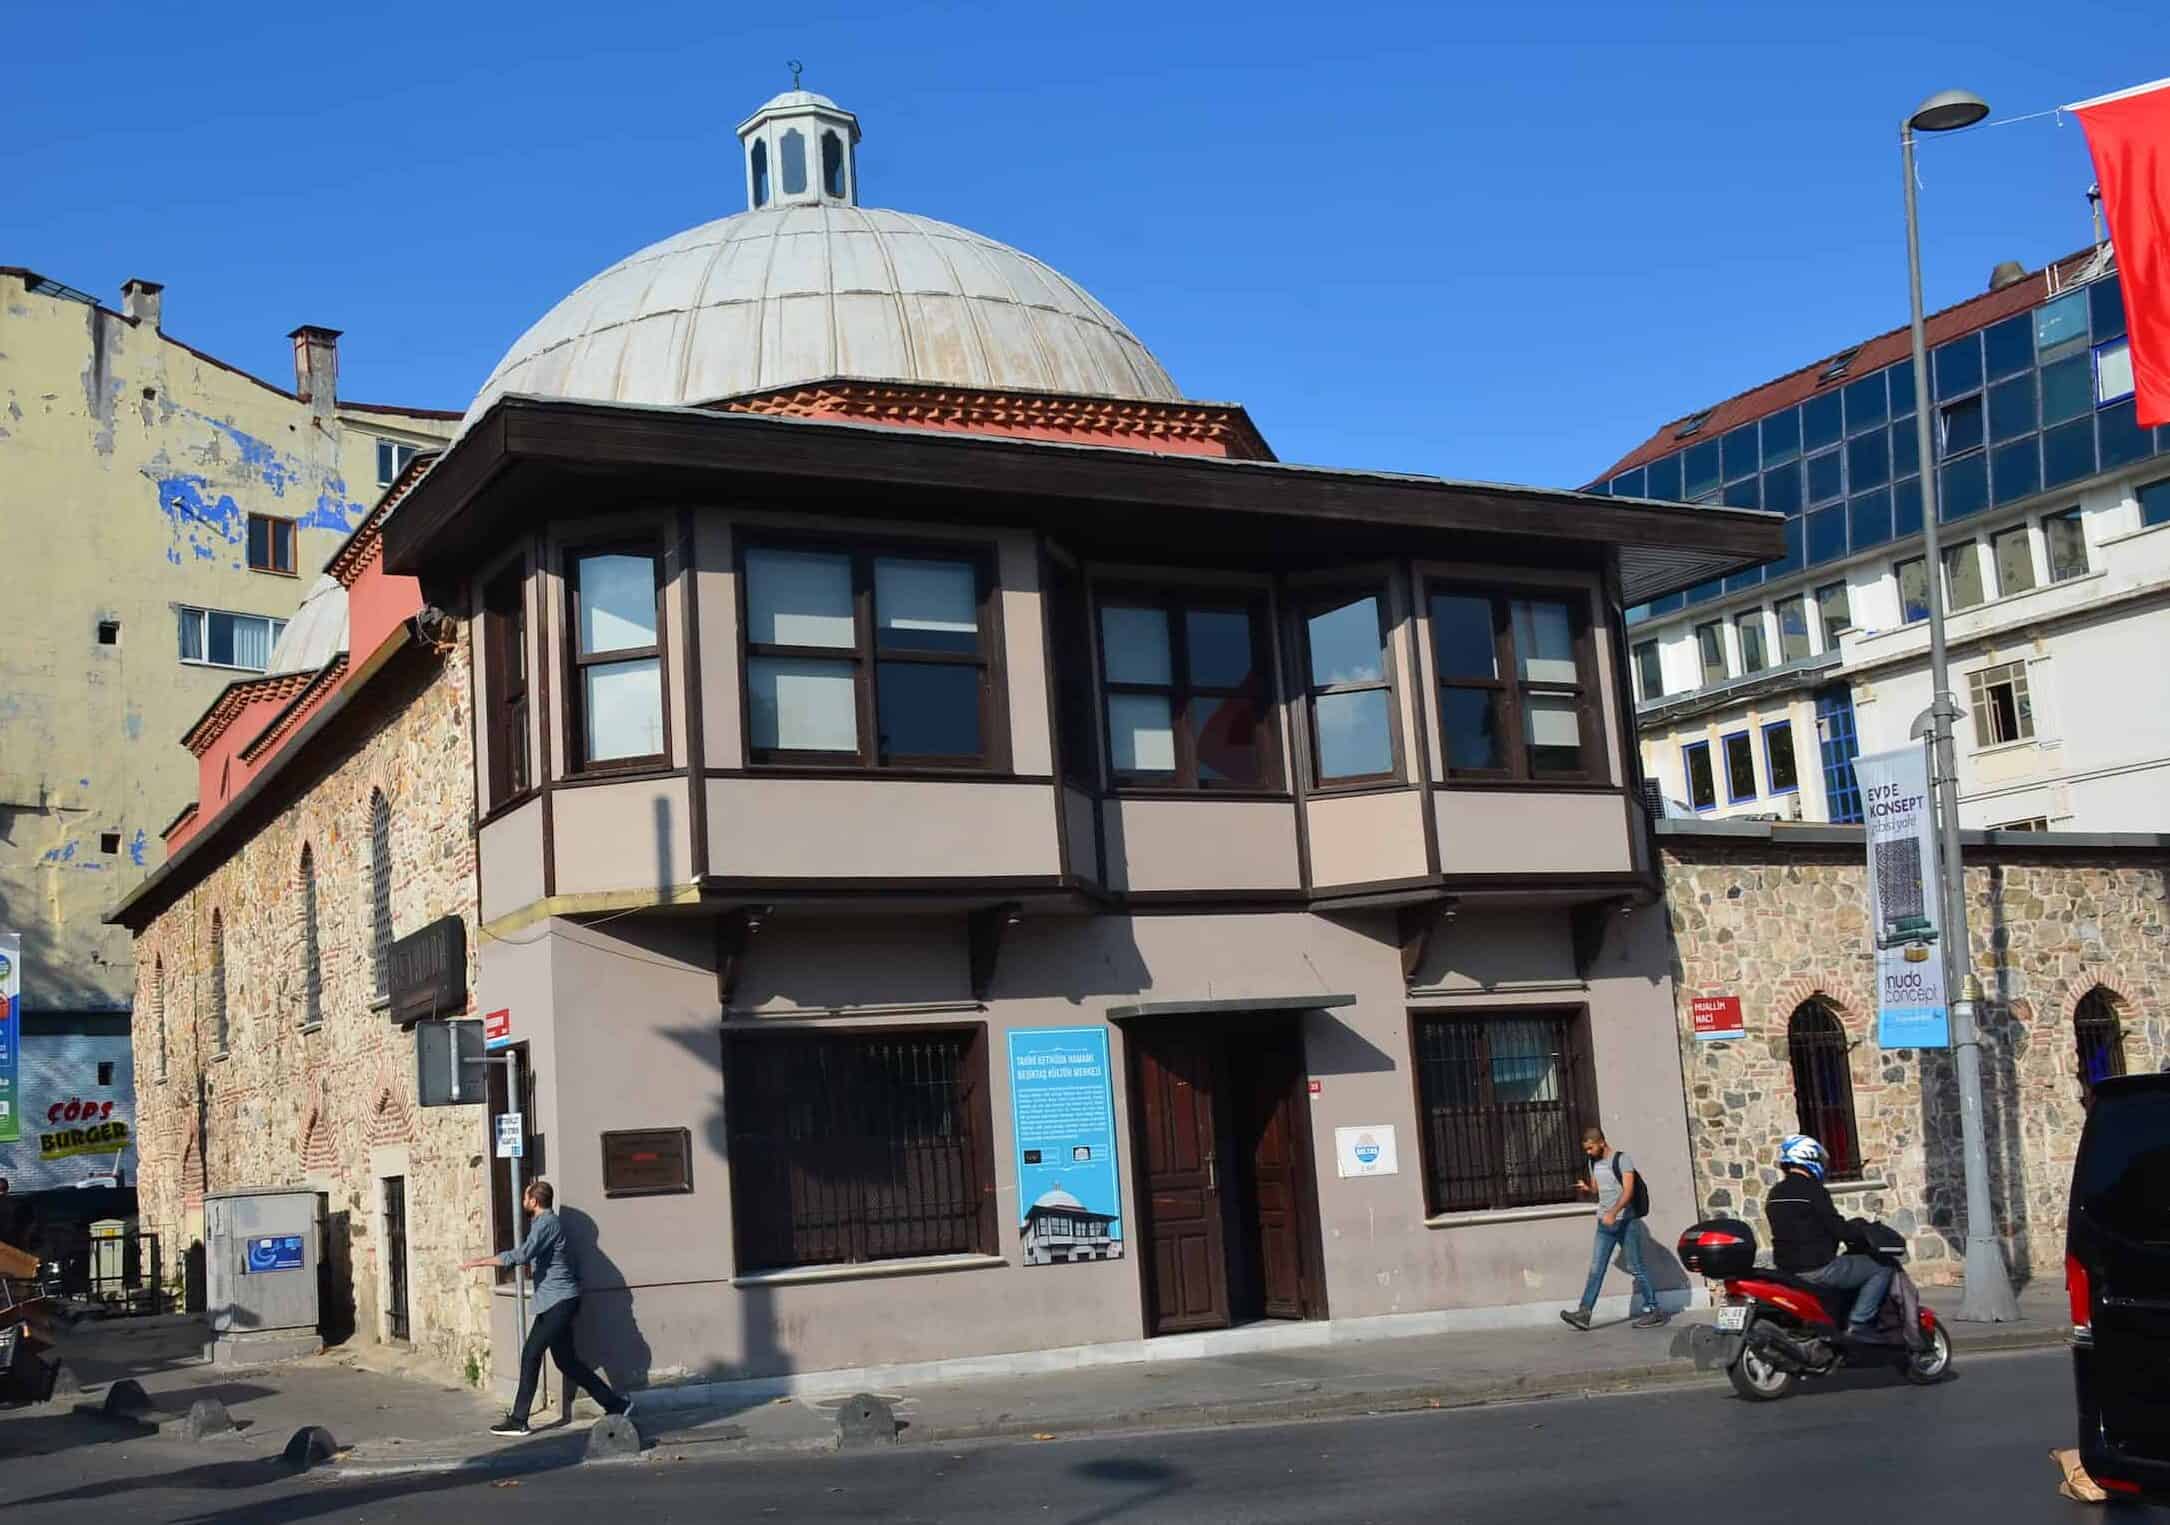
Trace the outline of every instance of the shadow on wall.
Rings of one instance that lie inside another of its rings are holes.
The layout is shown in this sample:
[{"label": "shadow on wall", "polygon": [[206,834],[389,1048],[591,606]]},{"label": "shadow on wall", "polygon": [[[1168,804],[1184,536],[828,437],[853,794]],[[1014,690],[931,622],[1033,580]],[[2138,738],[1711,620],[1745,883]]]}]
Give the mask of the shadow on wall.
[{"label": "shadow on wall", "polygon": [[[557,1214],[583,1290],[579,1348],[609,1353],[603,1369],[612,1386],[622,1392],[649,1387],[654,1356],[634,1314],[632,1292],[622,1270],[601,1247],[598,1225],[586,1212],[560,1202]],[[573,1394],[560,1382],[561,1404],[569,1411]]]}]

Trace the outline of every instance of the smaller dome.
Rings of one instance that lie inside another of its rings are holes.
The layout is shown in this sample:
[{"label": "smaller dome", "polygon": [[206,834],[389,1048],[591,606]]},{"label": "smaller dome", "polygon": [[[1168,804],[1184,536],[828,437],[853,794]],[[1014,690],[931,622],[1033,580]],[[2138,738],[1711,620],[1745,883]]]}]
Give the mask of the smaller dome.
[{"label": "smaller dome", "polygon": [[1084,1211],[1084,1206],[1080,1200],[1057,1186],[1033,1201],[1032,1207],[1036,1209],[1044,1208],[1048,1209]]},{"label": "smaller dome", "polygon": [[347,589],[336,579],[326,574],[320,575],[282,631],[270,654],[267,675],[318,671],[348,648],[349,634]]}]

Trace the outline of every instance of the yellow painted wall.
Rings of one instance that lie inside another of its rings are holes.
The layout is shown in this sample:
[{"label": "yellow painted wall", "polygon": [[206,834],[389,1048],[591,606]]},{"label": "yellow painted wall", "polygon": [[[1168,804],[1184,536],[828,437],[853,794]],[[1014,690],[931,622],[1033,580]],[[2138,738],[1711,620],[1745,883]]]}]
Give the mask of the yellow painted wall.
[{"label": "yellow painted wall", "polygon": [[[424,444],[449,436],[457,421],[419,414],[321,413],[284,391],[191,352],[152,325],[65,295],[33,290],[22,274],[0,270],[0,928],[22,933],[25,1010],[126,1009],[135,986],[126,932],[101,926],[100,917],[163,859],[159,830],[195,795],[196,763],[178,739],[228,683],[253,674],[179,660],[179,606],[288,617],[324,563],[378,496],[377,437]],[[245,516],[254,511],[297,521],[296,577],[247,569]],[[119,620],[118,644],[99,644],[98,625]],[[102,852],[101,833],[119,833],[119,851]]]}]

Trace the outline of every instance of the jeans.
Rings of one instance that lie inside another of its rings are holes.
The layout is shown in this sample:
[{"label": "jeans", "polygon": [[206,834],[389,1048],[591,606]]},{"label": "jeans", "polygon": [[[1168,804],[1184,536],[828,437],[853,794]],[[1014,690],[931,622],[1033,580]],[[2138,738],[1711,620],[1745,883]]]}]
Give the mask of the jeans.
[{"label": "jeans", "polygon": [[1638,1217],[1630,1210],[1623,1210],[1609,1228],[1601,1217],[1596,1225],[1592,1264],[1580,1306],[1586,1313],[1595,1307],[1607,1269],[1616,1251],[1623,1255],[1639,1301],[1638,1312],[1657,1311],[1658,1305],[1654,1290],[1644,1266]]},{"label": "jeans", "polygon": [[1849,1321],[1856,1325],[1874,1325],[1895,1273],[1893,1268],[1862,1254],[1842,1254],[1828,1264],[1815,1270],[1801,1273],[1804,1279],[1834,1290],[1858,1289]]},{"label": "jeans", "polygon": [[536,1314],[522,1350],[519,1386],[510,1415],[515,1422],[526,1422],[540,1376],[543,1356],[547,1349],[567,1384],[586,1392],[608,1413],[622,1412],[627,1402],[577,1356],[573,1328],[580,1300],[574,1297]]}]

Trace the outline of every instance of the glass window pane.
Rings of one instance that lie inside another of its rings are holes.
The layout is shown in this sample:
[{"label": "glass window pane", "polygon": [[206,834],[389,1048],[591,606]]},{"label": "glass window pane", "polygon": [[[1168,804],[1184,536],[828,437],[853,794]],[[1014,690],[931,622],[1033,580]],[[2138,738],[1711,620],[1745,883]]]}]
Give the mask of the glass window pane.
[{"label": "glass window pane", "polygon": [[1691,806],[1698,810],[1713,809],[1717,803],[1708,743],[1698,743],[1683,748],[1684,765]]},{"label": "glass window pane", "polygon": [[1640,497],[1644,495],[1645,472],[1639,468],[1613,477],[1609,485],[1609,491],[1613,496]]},{"label": "glass window pane", "polygon": [[877,709],[880,752],[885,756],[977,757],[982,753],[981,716],[981,673],[978,666],[886,661],[877,666]]},{"label": "glass window pane", "polygon": [[825,752],[856,753],[859,747],[856,694],[852,664],[830,661],[756,657],[748,660],[752,742],[755,748]]},{"label": "glass window pane", "polygon": [[1842,582],[1824,585],[1816,590],[1815,599],[1818,618],[1822,632],[1824,650],[1829,651],[1837,650],[1841,632],[1852,627],[1847,584]]},{"label": "glass window pane", "polygon": [[1802,466],[1795,460],[1766,473],[1763,478],[1763,505],[1772,511],[1790,514],[1798,512],[1803,502],[1802,479]]},{"label": "glass window pane", "polygon": [[658,659],[650,658],[582,668],[585,758],[588,763],[657,755],[663,751],[661,674]]},{"label": "glass window pane", "polygon": [[1655,700],[1663,695],[1664,689],[1661,656],[1658,641],[1649,641],[1638,644],[1634,649],[1634,662],[1642,699],[1646,701]]},{"label": "glass window pane", "polygon": [[204,611],[184,608],[179,613],[179,647],[181,660],[205,661]]},{"label": "glass window pane", "polygon": [[2129,341],[2121,339],[2098,347],[2095,351],[2095,393],[2098,405],[2131,395],[2134,389],[2134,374]]},{"label": "glass window pane", "polygon": [[1987,458],[1978,453],[1945,466],[1940,473],[1940,519],[1947,522],[1971,515],[1987,506]]},{"label": "glass window pane", "polygon": [[1955,611],[1967,609],[1983,603],[1985,597],[1980,558],[1977,545],[1971,540],[1943,549],[1948,609]]},{"label": "glass window pane", "polygon": [[1846,432],[1851,435],[1885,422],[1889,416],[1886,394],[1886,377],[1882,371],[1846,385],[1843,396]]},{"label": "glass window pane", "polygon": [[1514,648],[1522,680],[1539,683],[1577,684],[1580,680],[1571,610],[1567,603],[1548,600],[1515,600],[1512,606],[1512,625]]},{"label": "glass window pane", "polygon": [[[224,616],[230,623],[234,665],[259,670],[268,667],[273,636],[271,622],[255,616]],[[214,622],[222,617],[213,615]]]},{"label": "glass window pane", "polygon": [[1569,696],[1536,694],[1525,696],[1523,703],[1524,730],[1528,753],[1529,770],[1533,773],[1581,772],[1584,768],[1579,701]]},{"label": "glass window pane", "polygon": [[1383,677],[1381,628],[1378,597],[1366,596],[1311,616],[1307,622],[1311,677],[1314,686],[1379,680]]},{"label": "glass window pane", "polygon": [[1850,492],[1858,493],[1884,485],[1890,480],[1889,434],[1885,429],[1877,429],[1850,440],[1847,447],[1847,479]]},{"label": "glass window pane", "polygon": [[1981,446],[1984,440],[1983,398],[1976,396],[1941,407],[1940,412],[1940,458],[1949,459]]},{"label": "glass window pane", "polygon": [[1801,451],[1800,417],[1797,409],[1787,408],[1761,420],[1761,456],[1766,469],[1796,459]]},{"label": "glass window pane", "polygon": [[1843,432],[1841,393],[1833,390],[1819,395],[1802,404],[1802,449],[1811,452],[1837,443]]},{"label": "glass window pane", "polygon": [[2091,318],[2092,337],[2097,344],[2126,333],[2125,311],[2118,279],[2112,276],[2093,282],[2087,289]]},{"label": "glass window pane", "polygon": [[1887,489],[1880,489],[1851,500],[1849,507],[1849,537],[1852,550],[1861,551],[1891,540],[1893,533],[1891,492]]},{"label": "glass window pane", "polygon": [[1730,481],[1754,474],[1760,470],[1758,431],[1756,424],[1748,424],[1729,431],[1721,438],[1721,446],[1724,478]]},{"label": "glass window pane", "polygon": [[[2043,522],[2048,562],[2052,583],[2087,574],[2089,567],[2082,517],[2077,509],[2044,517]],[[2170,514],[2170,493],[2166,493],[2163,508]]]},{"label": "glass window pane", "polygon": [[2000,504],[2010,503],[2033,495],[2041,489],[2040,453],[2038,440],[2031,436],[1993,451],[1992,480],[1994,501]]},{"label": "glass window pane", "polygon": [[1781,660],[1788,663],[1804,659],[1812,655],[1809,633],[1806,599],[1797,596],[1785,599],[1776,606],[1780,635],[1780,650]]},{"label": "glass window pane", "polygon": [[783,193],[789,195],[803,194],[807,188],[808,179],[807,150],[804,134],[796,129],[789,129],[780,138],[780,182]]},{"label": "glass window pane", "polygon": [[2100,465],[2103,470],[2136,463],[2153,453],[2151,431],[2137,426],[2134,401],[2129,399],[2097,412],[2096,418],[2098,433]]},{"label": "glass window pane", "polygon": [[1836,449],[1809,458],[1807,462],[1808,502],[1812,504],[1828,501],[1841,495],[1843,491],[1842,453]]},{"label": "glass window pane", "polygon": [[2142,485],[2138,490],[2137,496],[2144,527],[2152,527],[2170,521],[2170,478]]},{"label": "glass window pane", "polygon": [[215,611],[207,615],[208,637],[207,652],[210,663],[228,666],[235,665],[235,616]]},{"label": "glass window pane", "polygon": [[2035,387],[2035,379],[2031,372],[1994,386],[1989,393],[1989,437],[1996,442],[2009,441],[2034,430],[2037,425]]},{"label": "glass window pane", "polygon": [[1710,601],[1723,595],[1725,582],[1721,579],[1715,579],[1692,586],[1685,595],[1685,602],[1690,606]]},{"label": "glass window pane", "polygon": [[657,645],[655,563],[651,557],[613,554],[581,557],[575,565],[578,588],[578,651],[583,655]]},{"label": "glass window pane", "polygon": [[749,549],[746,554],[748,639],[755,644],[851,649],[856,644],[850,559],[840,554],[762,549]]},{"label": "glass window pane", "polygon": [[2075,340],[2085,340],[2089,332],[2086,292],[2076,291],[2060,297],[2036,309],[2033,315],[2037,350],[2045,359],[2055,350]]},{"label": "glass window pane", "polygon": [[1101,610],[1104,673],[1109,682],[1170,686],[1174,682],[1167,616],[1162,609],[1106,605]]},{"label": "glass window pane", "polygon": [[1430,603],[1436,663],[1440,678],[1493,678],[1499,676],[1491,599],[1467,595],[1436,595]]},{"label": "glass window pane", "polygon": [[2041,414],[2044,425],[2059,423],[2091,411],[2094,403],[2089,356],[2082,352],[2043,367],[2041,373]]},{"label": "glass window pane", "polygon": [[2043,435],[2044,485],[2053,487],[2091,475],[2095,469],[2095,427],[2092,417],[2083,417],[2047,430]]},{"label": "glass window pane", "polygon": [[1925,559],[1917,557],[1899,563],[1896,569],[1900,596],[1902,621],[1909,624],[1927,619],[1929,612],[1929,590]]},{"label": "glass window pane", "polygon": [[1765,727],[1766,768],[1770,791],[1775,794],[1789,792],[1798,788],[1798,776],[1790,721]]},{"label": "glass window pane", "polygon": [[1645,495],[1654,499],[1675,500],[1680,498],[1681,478],[1681,462],[1678,454],[1650,463],[1646,468]]},{"label": "glass window pane", "polygon": [[1242,688],[1252,683],[1255,676],[1252,649],[1252,622],[1249,613],[1243,610],[1191,609],[1184,612],[1189,681],[1194,685],[1216,688]]},{"label": "glass window pane", "polygon": [[875,611],[878,647],[887,651],[932,651],[969,654],[979,651],[977,574],[970,563],[882,557],[874,561]]},{"label": "glass window pane", "polygon": [[1807,520],[1807,559],[1811,566],[1842,558],[1847,554],[1847,511],[1842,504],[1810,513]]},{"label": "glass window pane", "polygon": [[1744,675],[1762,671],[1768,664],[1761,610],[1738,616],[1736,624]]},{"label": "glass window pane", "polygon": [[1922,532],[1923,526],[1923,498],[1921,481],[1918,477],[1894,484],[1893,493],[1893,532],[1896,539]]},{"label": "glass window pane", "polygon": [[1391,773],[1393,768],[1387,691],[1371,690],[1320,695],[1314,702],[1319,775],[1322,781]]},{"label": "glass window pane", "polygon": [[1784,538],[1785,552],[1779,559],[1766,567],[1767,579],[1776,579],[1798,570],[1805,565],[1805,524],[1800,517],[1791,517],[1784,521]]},{"label": "glass window pane", "polygon": [[1973,334],[1938,347],[1932,354],[1932,373],[1934,378],[1936,398],[1941,402],[1979,388],[1983,380],[1980,335]]},{"label": "glass window pane", "polygon": [[[1506,756],[1504,728],[1500,722],[1501,708],[1506,696],[1502,691],[1448,688],[1442,692],[1442,719],[1447,767],[1450,773],[1501,771],[1510,766]],[[1646,697],[1656,697],[1660,690],[1647,687]]]},{"label": "glass window pane", "polygon": [[1683,456],[1684,468],[1683,495],[1690,500],[1700,498],[1717,489],[1721,482],[1719,442],[1715,440],[1707,440],[1688,449]]},{"label": "glass window pane", "polygon": [[1759,586],[1764,580],[1764,567],[1756,566],[1742,572],[1728,575],[1724,580],[1724,593],[1730,594]]},{"label": "glass window pane", "polygon": [[1757,788],[1754,773],[1752,741],[1748,733],[1742,732],[1723,737],[1722,742],[1727,781],[1729,802],[1736,803],[1756,798]]},{"label": "glass window pane", "polygon": [[2033,319],[2031,314],[2023,314],[1990,327],[1983,335],[1986,376],[1993,380],[2029,369],[2034,361]]},{"label": "glass window pane", "polygon": [[1106,696],[1112,764],[1117,773],[1131,775],[1151,773],[1173,775],[1176,765],[1172,714],[1168,698],[1163,695],[1117,693]]},{"label": "glass window pane", "polygon": [[1892,476],[1897,479],[1918,473],[1920,460],[1918,426],[1915,420],[1909,419],[1893,425],[1890,432],[1892,449]]},{"label": "glass window pane", "polygon": [[1723,489],[1722,500],[1726,506],[1734,507],[1755,508],[1760,506],[1759,478],[1751,477],[1742,481],[1729,484]]},{"label": "glass window pane", "polygon": [[1730,678],[1722,624],[1716,621],[1697,626],[1695,633],[1697,644],[1701,681],[1705,686],[1724,682]]},{"label": "glass window pane", "polygon": [[1222,699],[1193,698],[1188,705],[1187,718],[1200,782],[1252,787],[1264,783],[1262,744],[1266,720],[1258,701],[1246,695]]},{"label": "glass window pane", "polygon": [[1996,570],[1997,589],[2000,597],[2030,590],[2036,586],[2029,533],[2024,525],[1997,534],[1992,540],[1992,555]]},{"label": "glass window pane", "polygon": [[1892,416],[1894,420],[1915,415],[1917,408],[1913,362],[1910,357],[1893,364],[1886,371]]}]

